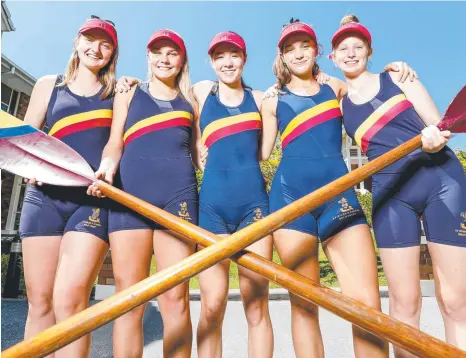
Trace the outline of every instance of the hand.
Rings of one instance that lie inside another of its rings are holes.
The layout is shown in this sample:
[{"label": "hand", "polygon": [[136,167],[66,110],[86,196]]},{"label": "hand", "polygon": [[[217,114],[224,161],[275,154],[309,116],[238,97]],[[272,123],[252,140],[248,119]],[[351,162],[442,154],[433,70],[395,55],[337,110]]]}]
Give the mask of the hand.
[{"label": "hand", "polygon": [[268,98],[278,96],[279,92],[279,89],[278,84],[275,84],[271,86],[264,92],[264,98]]},{"label": "hand", "polygon": [[451,131],[440,131],[435,125],[430,125],[422,130],[422,149],[424,152],[433,153],[440,151],[447,143],[451,135]]},{"label": "hand", "polygon": [[[103,180],[110,184],[113,184],[113,180],[116,170],[116,166],[113,161],[109,158],[104,158],[101,162],[99,169],[94,174],[97,179]],[[105,197],[97,186],[94,183],[89,186],[87,190],[87,194],[101,198]]]},{"label": "hand", "polygon": [[132,87],[140,82],[140,80],[136,78],[125,76],[121,76],[118,80],[115,87],[115,92],[120,93],[129,92],[131,88]]},{"label": "hand", "polygon": [[319,71],[316,77],[317,82],[321,85],[326,84],[328,84],[330,80],[330,76],[322,71]]},{"label": "hand", "polygon": [[418,76],[416,72],[406,63],[401,61],[396,61],[398,62],[393,62],[384,67],[383,71],[386,72],[399,72],[398,81],[402,83],[404,83],[405,82],[408,77],[412,83],[414,79],[418,79]]},{"label": "hand", "polygon": [[36,178],[32,178],[30,179],[24,178],[24,183],[34,185],[42,186],[43,184],[43,182],[37,181]]},{"label": "hand", "polygon": [[208,147],[204,145],[201,149],[200,157],[201,161],[201,165],[203,169],[205,168],[207,161],[208,151]]}]

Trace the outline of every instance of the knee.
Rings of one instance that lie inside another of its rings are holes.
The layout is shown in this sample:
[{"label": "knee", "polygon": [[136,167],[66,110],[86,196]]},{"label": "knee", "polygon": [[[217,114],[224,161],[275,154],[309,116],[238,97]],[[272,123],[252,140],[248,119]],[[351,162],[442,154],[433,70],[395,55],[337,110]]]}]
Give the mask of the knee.
[{"label": "knee", "polygon": [[80,285],[75,285],[63,289],[55,290],[53,298],[53,306],[55,313],[56,317],[60,320],[71,316],[78,312],[82,311],[88,306],[89,298],[89,294],[87,287]]},{"label": "knee", "polygon": [[402,293],[389,291],[389,297],[390,309],[399,314],[409,317],[417,316],[420,312],[422,304],[422,296],[420,290],[418,291],[407,291]]},{"label": "knee", "polygon": [[291,308],[293,315],[303,316],[308,317],[313,317],[318,318],[318,306],[293,294],[290,293],[290,298]]},{"label": "knee", "polygon": [[248,324],[254,326],[258,325],[264,318],[268,313],[268,281],[263,285],[262,285],[256,289],[241,290],[242,299],[246,317]]},{"label": "knee", "polygon": [[140,278],[132,277],[132,275],[123,275],[114,273],[115,287],[117,291],[118,292],[119,292],[137,283],[142,279]]},{"label": "knee", "polygon": [[223,319],[225,313],[227,302],[227,296],[223,297],[219,296],[215,297],[203,298],[201,295],[201,314],[203,319],[210,325],[218,325]]},{"label": "knee", "polygon": [[380,296],[378,289],[360,289],[353,292],[345,292],[343,289],[341,293],[372,308],[379,310],[381,309],[381,305]]},{"label": "knee", "polygon": [[438,297],[439,306],[441,310],[443,315],[454,321],[465,322],[466,320],[466,292],[461,293],[463,294],[457,293],[452,293],[444,294]]},{"label": "knee", "polygon": [[28,292],[27,298],[28,300],[28,315],[33,319],[39,319],[48,315],[53,312],[53,299],[52,294],[40,292],[41,293],[36,293]]},{"label": "knee", "polygon": [[259,325],[268,314],[268,297],[267,296],[261,297],[255,299],[248,302],[244,302],[244,306],[246,318],[249,325],[254,326]]},{"label": "knee", "polygon": [[162,317],[165,321],[172,319],[179,321],[183,317],[189,317],[189,294],[185,288],[175,287],[158,297],[158,301],[160,305]]}]

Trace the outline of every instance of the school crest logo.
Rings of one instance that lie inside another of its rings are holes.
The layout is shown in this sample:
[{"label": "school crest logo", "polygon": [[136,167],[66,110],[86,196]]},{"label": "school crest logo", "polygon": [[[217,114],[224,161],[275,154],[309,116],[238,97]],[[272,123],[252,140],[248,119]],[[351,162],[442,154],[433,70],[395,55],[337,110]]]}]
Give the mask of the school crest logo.
[{"label": "school crest logo", "polygon": [[346,198],[343,198],[337,202],[341,204],[340,212],[345,213],[349,211],[353,210],[353,208],[348,202]]},{"label": "school crest logo", "polygon": [[461,215],[462,219],[463,217],[463,221],[464,222],[460,223],[461,228],[464,230],[466,230],[466,212],[462,212]]},{"label": "school crest logo", "polygon": [[253,218],[254,221],[258,221],[258,220],[262,219],[263,215],[262,214],[261,208],[256,208],[254,211],[255,214]]},{"label": "school crest logo", "polygon": [[179,217],[185,220],[191,221],[192,219],[190,216],[188,209],[188,205],[187,202],[183,202],[179,204],[180,208],[180,209],[178,212]]},{"label": "school crest logo", "polygon": [[88,217],[89,221],[90,221],[94,223],[100,223],[100,209],[98,208],[93,208],[92,211],[93,212],[92,215]]}]

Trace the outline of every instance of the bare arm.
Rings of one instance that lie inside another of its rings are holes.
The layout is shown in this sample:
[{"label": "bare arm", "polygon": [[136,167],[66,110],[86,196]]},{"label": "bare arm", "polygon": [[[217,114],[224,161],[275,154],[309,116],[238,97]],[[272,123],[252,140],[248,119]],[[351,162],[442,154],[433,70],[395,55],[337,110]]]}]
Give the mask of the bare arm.
[{"label": "bare arm", "polygon": [[347,94],[348,90],[347,84],[343,81],[339,79],[334,77],[330,77],[328,84],[331,87],[335,94],[339,102],[340,100]]},{"label": "bare arm", "polygon": [[405,94],[408,100],[412,103],[414,108],[421,118],[426,125],[435,125],[439,123],[441,119],[441,116],[439,112],[431,97],[425,88],[419,80],[410,81],[403,83],[398,82],[396,79],[397,76],[391,72],[390,75],[393,81]]},{"label": "bare arm", "polygon": [[202,142],[202,137],[200,127],[200,117],[202,110],[204,104],[212,88],[215,83],[209,80],[205,80],[199,82],[192,86],[192,89],[194,97],[198,106],[197,109],[197,117],[194,122],[193,133],[192,146],[191,148],[193,161],[196,167],[203,172],[205,168],[207,160],[208,153],[208,149]]},{"label": "bare arm", "polygon": [[131,88],[138,84],[142,82],[140,79],[133,77],[127,76],[123,76],[118,79],[118,80],[115,86],[115,93],[118,93],[129,92]]},{"label": "bare arm", "polygon": [[[200,117],[198,109],[194,111],[195,115],[193,119],[192,135],[191,142],[191,154],[192,160],[194,164],[197,168],[203,172],[205,167],[205,163],[204,163],[207,152],[204,148],[201,137],[200,124]],[[197,101],[196,103],[197,107],[198,105]]]},{"label": "bare arm", "polygon": [[198,103],[199,107],[198,106],[199,116],[202,111],[203,106],[211,90],[215,83],[215,82],[209,80],[205,80],[197,83],[192,86],[193,93],[195,98]]},{"label": "bare arm", "polygon": [[25,115],[24,122],[38,129],[42,129],[46,118],[46,114],[48,106],[55,84],[57,76],[55,75],[51,75],[42,77],[37,81],[34,87],[31,95],[29,104]]},{"label": "bare arm", "polygon": [[264,99],[262,103],[261,109],[262,125],[262,135],[261,146],[259,154],[259,160],[262,161],[266,160],[269,158],[274,147],[278,131],[277,123],[276,110],[278,102],[278,98],[277,96]]},{"label": "bare arm", "polygon": [[[113,116],[109,140],[104,148],[100,165],[95,174],[96,178],[103,179],[112,185],[123,151],[124,147],[123,137],[124,135],[124,128],[126,121],[130,102],[134,94],[136,87],[132,87],[129,92],[116,93],[113,105]],[[102,197],[102,194],[98,188],[94,185],[90,185],[87,191],[87,194]]]},{"label": "bare arm", "polygon": [[423,150],[427,152],[436,152],[443,148],[446,144],[451,135],[450,131],[441,131],[435,126],[441,121],[441,116],[435,104],[426,89],[419,80],[416,79],[402,83],[395,81],[395,73],[389,73],[394,83],[403,91],[407,98],[412,104],[415,110],[427,127],[422,131],[423,135],[422,139],[423,145]]}]

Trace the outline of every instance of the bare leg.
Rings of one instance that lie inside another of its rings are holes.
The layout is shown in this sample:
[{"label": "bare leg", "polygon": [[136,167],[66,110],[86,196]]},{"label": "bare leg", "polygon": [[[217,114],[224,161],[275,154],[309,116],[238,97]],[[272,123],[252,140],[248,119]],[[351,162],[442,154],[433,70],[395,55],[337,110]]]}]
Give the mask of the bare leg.
[{"label": "bare leg", "polygon": [[[113,270],[117,293],[148,277],[152,255],[153,239],[153,230],[149,229],[139,229],[137,230],[127,230],[117,231],[110,234],[110,240]],[[120,317],[114,322],[113,331],[113,346],[115,358],[135,358],[142,357],[143,353],[143,317],[146,306],[145,304],[136,308]]]},{"label": "bare leg", "polygon": [[[412,326],[419,328],[422,299],[420,285],[419,263],[420,251],[419,246],[399,248],[381,248],[379,250],[385,273],[387,278],[390,298],[389,303],[390,316]],[[416,356],[396,346],[393,346],[395,357],[400,358],[410,358]]]},{"label": "bare leg", "polygon": [[466,247],[459,247],[434,243],[428,243],[429,251],[433,261],[434,274],[436,286],[436,295],[443,318],[445,327],[446,342],[456,346],[466,351],[466,263]]},{"label": "bare leg", "polygon": [[[157,297],[163,321],[164,332],[163,345],[164,358],[189,358],[191,355],[192,343],[192,327],[190,315],[189,296],[189,280],[173,288]],[[156,230],[153,237],[155,257],[158,271],[166,268],[186,258],[194,253],[194,244],[187,243],[182,241],[166,231]]]},{"label": "bare leg", "polygon": [[[199,274],[199,281],[201,293],[201,314],[197,331],[197,336],[198,358],[222,358],[222,327],[228,298],[229,280],[229,272],[230,260],[224,260]],[[223,237],[229,235],[217,235]]]},{"label": "bare leg", "polygon": [[[27,339],[37,334],[50,327],[56,323],[55,315],[53,309],[53,288],[58,264],[60,248],[62,236],[45,236],[43,237],[33,237],[25,238],[22,242],[24,272],[28,301],[28,312],[25,329],[24,338]],[[52,353],[49,358],[55,356]]]},{"label": "bare leg", "polygon": [[[88,307],[90,293],[108,249],[108,244],[100,238],[88,233],[69,231],[63,236],[53,295],[54,309],[57,322],[61,321],[72,316]],[[91,335],[90,333],[56,352],[54,356],[70,358],[90,356],[90,349]]]},{"label": "bare leg", "polygon": [[[238,265],[240,284],[240,289],[247,321],[248,323],[248,356],[251,358],[259,357],[271,358],[273,355],[273,332],[270,318],[268,301],[269,281],[261,276]],[[268,236],[251,245],[247,249],[268,259],[271,260],[273,247],[272,236]]]},{"label": "bare leg", "polygon": [[[288,268],[311,279],[316,282],[320,280],[318,256],[318,242],[317,238],[311,235],[288,229],[280,229],[273,234],[274,244],[277,250],[283,265]],[[318,307],[310,302],[290,293],[290,298],[292,318],[292,332],[294,349],[297,358],[324,358],[324,348],[319,324],[318,311]]]},{"label": "bare leg", "polygon": [[[348,296],[369,306],[380,311],[381,305],[378,284],[377,268],[375,251],[371,235],[367,225],[363,224],[350,227],[342,231],[325,241],[323,246],[326,254],[338,278],[343,294]],[[353,326],[353,340],[355,357],[388,357],[388,342],[358,327]]]}]

